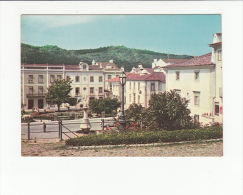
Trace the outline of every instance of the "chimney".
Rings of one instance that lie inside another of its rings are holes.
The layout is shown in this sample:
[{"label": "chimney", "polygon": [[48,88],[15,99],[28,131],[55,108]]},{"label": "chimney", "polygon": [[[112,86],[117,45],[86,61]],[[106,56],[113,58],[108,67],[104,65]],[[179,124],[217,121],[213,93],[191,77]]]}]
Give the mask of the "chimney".
[{"label": "chimney", "polygon": [[154,59],[154,63],[157,63],[157,59],[155,57]]},{"label": "chimney", "polygon": [[93,59],[92,64],[93,65],[95,65],[95,61]]},{"label": "chimney", "polygon": [[131,73],[135,73],[136,71],[135,72],[135,67],[133,67]]},{"label": "chimney", "polygon": [[124,66],[122,66],[121,69],[121,71],[124,71]]},{"label": "chimney", "polygon": [[112,59],[108,62],[113,63],[113,59]]},{"label": "chimney", "polygon": [[139,62],[138,67],[140,70],[143,69],[142,63],[140,63]]}]

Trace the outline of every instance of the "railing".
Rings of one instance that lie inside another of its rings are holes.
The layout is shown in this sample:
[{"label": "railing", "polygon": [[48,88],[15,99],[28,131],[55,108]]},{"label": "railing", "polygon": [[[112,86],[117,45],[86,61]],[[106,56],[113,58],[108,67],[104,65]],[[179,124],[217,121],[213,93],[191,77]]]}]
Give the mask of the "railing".
[{"label": "railing", "polygon": [[28,93],[30,94],[26,94],[27,99],[29,97],[45,97],[45,94],[43,93]]},{"label": "railing", "polygon": [[[58,139],[63,140],[63,133],[67,138],[76,137],[80,136],[78,134],[84,132],[79,127],[74,130],[67,126],[70,125],[80,125],[85,123],[79,122],[73,122],[75,121],[69,122],[65,121],[65,123],[61,120],[53,122],[49,123],[43,122],[42,124],[38,123],[32,123],[28,122],[26,125],[22,125],[22,133],[24,133],[24,127],[28,126],[27,127],[27,139],[31,141],[31,134],[37,136],[34,138],[45,139]],[[101,121],[96,121],[91,122],[91,126],[93,124],[99,124],[98,129],[92,130],[91,129],[90,133],[94,133],[97,131],[105,130],[103,129],[107,126],[111,126],[110,127],[114,125],[114,120],[107,120],[101,119]],[[56,127],[54,128],[49,128],[51,127]]]}]

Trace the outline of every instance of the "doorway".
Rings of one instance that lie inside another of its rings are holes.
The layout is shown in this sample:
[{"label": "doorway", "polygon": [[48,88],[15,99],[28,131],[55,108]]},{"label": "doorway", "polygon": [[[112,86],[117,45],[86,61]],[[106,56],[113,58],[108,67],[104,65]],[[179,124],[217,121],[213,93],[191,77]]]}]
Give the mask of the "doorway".
[{"label": "doorway", "polygon": [[28,109],[32,109],[34,106],[34,100],[28,100]]},{"label": "doorway", "polygon": [[43,99],[38,99],[38,108],[43,109]]}]

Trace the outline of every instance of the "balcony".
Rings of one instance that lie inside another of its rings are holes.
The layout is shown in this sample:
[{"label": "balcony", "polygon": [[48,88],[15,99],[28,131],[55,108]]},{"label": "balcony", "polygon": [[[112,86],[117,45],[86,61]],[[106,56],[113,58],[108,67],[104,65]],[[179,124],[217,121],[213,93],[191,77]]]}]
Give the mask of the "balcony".
[{"label": "balcony", "polygon": [[45,96],[45,94],[43,93],[30,93],[25,95],[27,96],[25,97],[30,98],[44,98]]},{"label": "balcony", "polygon": [[155,94],[157,92],[155,90],[151,90],[150,93],[151,94]]}]

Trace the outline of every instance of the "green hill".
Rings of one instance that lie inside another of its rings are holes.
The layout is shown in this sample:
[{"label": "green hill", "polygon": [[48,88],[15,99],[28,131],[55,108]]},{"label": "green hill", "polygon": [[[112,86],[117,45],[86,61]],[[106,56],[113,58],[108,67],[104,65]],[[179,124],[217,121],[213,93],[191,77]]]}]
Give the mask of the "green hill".
[{"label": "green hill", "polygon": [[[118,67],[124,66],[126,71],[130,71],[134,66],[137,67],[138,63],[142,63],[144,67],[150,68],[152,62],[154,58],[167,58],[167,54],[163,53],[156,52],[148,50],[143,50],[131,48],[128,48],[124,46],[114,46],[102,47],[95,49],[70,50],[63,49],[56,46],[50,45],[39,47],[26,44],[22,43],[21,46],[21,63],[27,63],[34,64],[32,63],[41,64],[61,64],[78,65],[81,60],[89,64],[94,60],[97,62],[107,62],[112,59],[114,60]],[[193,56],[184,55],[180,55],[170,54],[170,59],[189,59]]]}]

